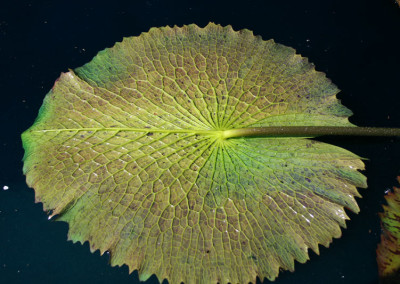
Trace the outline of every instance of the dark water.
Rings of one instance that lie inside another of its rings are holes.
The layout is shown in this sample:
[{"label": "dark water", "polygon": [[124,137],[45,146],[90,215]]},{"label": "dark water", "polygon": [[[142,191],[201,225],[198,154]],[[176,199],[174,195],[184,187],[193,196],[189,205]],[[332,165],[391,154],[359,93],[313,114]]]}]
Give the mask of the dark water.
[{"label": "dark water", "polygon": [[[339,96],[343,104],[353,110],[352,122],[361,126],[400,127],[399,97],[400,93],[400,10],[392,0],[293,1],[160,1],[87,1],[0,1],[0,82],[1,104],[0,121],[2,126],[0,145],[1,156],[0,183],[0,283],[138,283],[137,274],[129,275],[127,268],[113,268],[108,265],[108,255],[90,254],[87,243],[83,246],[66,241],[67,224],[49,221],[40,204],[34,204],[34,192],[25,185],[21,160],[23,153],[19,134],[33,123],[44,96],[62,71],[80,66],[87,62],[99,51],[128,36],[137,35],[153,26],[178,25],[193,23],[203,26],[210,21],[224,25],[231,24],[235,29],[248,28],[265,39],[274,38],[277,42],[294,47],[301,54],[309,59],[342,89]],[[368,178],[369,188],[361,191],[363,196],[359,203],[361,210],[359,215],[350,214],[351,220],[341,239],[335,240],[329,249],[322,248],[320,256],[311,253],[311,261],[306,264],[296,264],[296,273],[283,272],[275,283],[377,283],[377,269],[375,261],[375,251],[380,232],[378,216],[386,189],[395,184],[395,177],[400,174],[400,140],[385,138],[326,138],[322,140],[345,148],[367,158],[365,174]],[[153,275],[148,283],[156,283]],[[6,185],[9,190],[1,190]]]}]

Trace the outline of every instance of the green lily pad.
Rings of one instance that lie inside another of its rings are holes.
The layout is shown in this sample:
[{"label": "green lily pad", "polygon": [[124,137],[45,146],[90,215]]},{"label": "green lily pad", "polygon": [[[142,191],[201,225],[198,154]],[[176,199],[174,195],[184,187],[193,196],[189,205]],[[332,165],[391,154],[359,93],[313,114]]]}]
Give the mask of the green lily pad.
[{"label": "green lily pad", "polygon": [[130,271],[138,270],[140,279],[144,281],[154,273],[161,282],[164,278],[172,282],[239,283],[255,282],[256,278],[274,280],[281,269],[294,270],[294,260],[304,263],[308,258],[308,247],[318,253],[318,244],[328,246],[332,239],[340,237],[347,218],[344,208],[359,212],[354,196],[359,196],[356,187],[366,187],[366,178],[357,170],[365,167],[358,156],[338,147],[305,138],[251,137],[224,139],[224,131],[249,127],[288,126],[354,126],[347,121],[351,112],[336,100],[337,87],[304,58],[296,54],[294,49],[276,43],[272,40],[265,41],[248,30],[234,31],[231,26],[223,27],[210,23],[203,29],[195,25],[155,28],[137,37],[126,38],[115,46],[100,52],[90,63],[61,75],[45,99],[36,122],[22,136],[25,150],[24,167],[28,185],[35,189],[36,201],[43,203],[44,210],[69,224],[69,240],[89,243],[92,251],[110,252],[112,265],[128,265]]}]

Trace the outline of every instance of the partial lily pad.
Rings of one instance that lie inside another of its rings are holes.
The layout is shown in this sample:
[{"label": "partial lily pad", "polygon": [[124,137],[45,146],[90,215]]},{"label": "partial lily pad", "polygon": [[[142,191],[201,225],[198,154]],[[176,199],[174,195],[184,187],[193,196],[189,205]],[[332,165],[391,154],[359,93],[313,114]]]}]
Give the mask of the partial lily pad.
[{"label": "partial lily pad", "polygon": [[[384,213],[380,213],[382,229],[383,229],[381,236],[381,242],[378,246],[377,251],[377,258],[379,273],[382,283],[400,283],[400,188],[393,187],[393,192],[389,192],[385,197],[387,204],[383,206],[384,210]],[[398,181],[400,182],[400,177],[397,177]]]},{"label": "partial lily pad", "polygon": [[22,135],[25,150],[24,167],[28,185],[35,189],[36,201],[43,203],[44,209],[59,220],[69,222],[69,239],[81,242],[89,241],[91,250],[110,251],[112,265],[128,265],[131,272],[137,269],[141,280],[145,280],[153,274],[172,283],[222,283],[255,282],[256,278],[274,280],[281,269],[294,270],[294,260],[304,263],[308,258],[308,247],[319,253],[318,244],[328,246],[333,237],[338,238],[347,218],[344,207],[356,212],[360,211],[353,196],[359,196],[356,187],[366,187],[366,178],[357,170],[365,167],[358,156],[338,147],[305,138],[253,137],[224,139],[224,131],[249,127],[288,126],[354,126],[347,121],[351,112],[336,100],[337,87],[304,58],[296,54],[294,49],[276,43],[272,40],[265,41],[248,30],[234,31],[231,26],[223,27],[210,23],[203,29],[195,25],[155,28],[137,37],[126,38],[111,48],[100,52],[90,63],[61,75],[47,95],[35,124]]}]

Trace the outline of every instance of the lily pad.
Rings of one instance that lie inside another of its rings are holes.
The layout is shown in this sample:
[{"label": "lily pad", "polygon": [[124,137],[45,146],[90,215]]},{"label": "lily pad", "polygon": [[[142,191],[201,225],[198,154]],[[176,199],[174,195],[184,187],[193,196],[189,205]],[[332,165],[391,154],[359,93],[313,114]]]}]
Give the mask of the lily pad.
[{"label": "lily pad", "polygon": [[365,167],[358,156],[338,147],[305,138],[281,137],[248,137],[225,139],[226,131],[248,127],[289,126],[354,126],[347,120],[351,112],[336,100],[337,87],[304,58],[296,54],[294,49],[276,43],[272,40],[265,41],[248,30],[234,31],[231,26],[224,27],[210,23],[203,29],[195,25],[155,28],[137,37],[130,37],[101,52],[89,64],[62,74],[46,97],[35,124],[22,135],[25,150],[24,167],[28,186],[35,188],[36,202],[42,202],[44,209],[58,220],[69,223],[69,240],[89,243],[92,251],[110,252],[112,265],[128,265],[130,271],[138,270],[140,280],[146,280],[154,273],[160,281],[167,278],[170,282],[239,283],[255,282],[256,278],[274,280],[281,269],[294,270],[294,260],[304,263],[308,258],[308,247],[319,253],[318,244],[328,246],[332,239],[340,237],[347,218],[344,207],[356,212],[360,211],[353,196],[359,196],[356,187],[366,187],[366,178],[357,170]]},{"label": "lily pad", "polygon": [[[379,214],[381,219],[382,225],[381,243],[378,245],[377,252],[377,259],[380,277],[382,283],[398,283],[400,280],[400,188],[393,187],[393,191],[388,193],[385,197],[387,204],[383,206],[384,212]],[[398,181],[400,182],[400,177],[398,177]]]}]

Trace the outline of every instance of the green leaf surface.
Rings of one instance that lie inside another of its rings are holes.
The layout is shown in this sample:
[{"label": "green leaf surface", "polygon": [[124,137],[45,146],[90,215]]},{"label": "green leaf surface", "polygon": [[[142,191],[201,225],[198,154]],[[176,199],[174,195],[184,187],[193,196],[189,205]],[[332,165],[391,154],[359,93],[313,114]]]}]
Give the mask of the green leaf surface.
[{"label": "green leaf surface", "polygon": [[[400,188],[394,187],[393,192],[389,192],[385,197],[387,204],[383,206],[384,212],[379,214],[381,218],[382,233],[381,236],[381,242],[378,246],[377,251],[377,259],[380,278],[382,283],[399,283],[400,279]],[[398,181],[400,182],[400,177],[398,177]]]},{"label": "green leaf surface", "polygon": [[274,280],[281,269],[294,270],[294,260],[304,263],[308,258],[308,247],[318,253],[318,243],[328,247],[333,237],[338,238],[347,218],[344,207],[359,212],[353,196],[359,196],[355,187],[366,187],[365,177],[356,170],[365,167],[359,157],[341,148],[304,138],[252,137],[224,139],[223,131],[248,127],[287,126],[353,126],[347,121],[351,112],[340,104],[336,98],[337,88],[293,49],[255,36],[248,30],[234,31],[230,26],[224,27],[210,23],[203,29],[195,25],[155,28],[137,37],[126,38],[112,48],[101,51],[89,64],[62,74],[46,97],[36,122],[22,136],[25,150],[24,167],[28,185],[34,188],[37,202],[42,202],[45,210],[69,223],[69,239],[82,242],[89,241],[92,251],[111,252],[111,265],[128,265],[131,271],[138,269],[140,279],[145,280],[155,273],[160,281],[165,278],[172,282],[239,283],[255,282],[256,277]]}]

